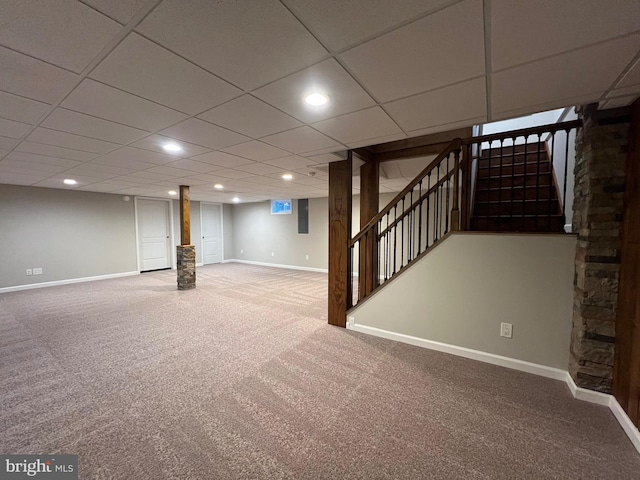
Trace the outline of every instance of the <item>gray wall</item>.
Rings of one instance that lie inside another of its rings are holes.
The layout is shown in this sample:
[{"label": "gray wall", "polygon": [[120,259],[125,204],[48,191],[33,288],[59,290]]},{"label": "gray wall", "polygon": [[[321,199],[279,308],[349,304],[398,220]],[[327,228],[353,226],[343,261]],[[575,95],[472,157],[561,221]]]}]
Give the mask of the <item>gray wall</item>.
[{"label": "gray wall", "polygon": [[[239,204],[229,206],[232,214],[234,242],[235,248],[227,250],[225,241],[225,259],[233,259],[283,265],[322,269],[328,269],[328,198],[310,198],[309,203],[309,234],[297,234],[297,200],[292,201],[292,215],[270,215],[270,202]],[[353,201],[352,231],[354,235],[359,231],[359,196],[354,196]],[[380,197],[380,206],[384,206],[396,195],[383,193]],[[228,232],[225,225],[225,238]],[[308,261],[305,255],[309,255]]]},{"label": "gray wall", "polygon": [[[356,324],[419,338],[472,349],[566,370],[568,363],[572,316],[573,292],[573,267],[576,239],[573,235],[530,235],[454,234],[384,288],[350,312]],[[513,323],[513,339],[499,337],[500,322]]]},{"label": "gray wall", "polygon": [[223,204],[223,249],[224,247],[223,258],[226,260],[235,258],[235,238],[233,222],[233,206],[229,204]]},{"label": "gray wall", "polygon": [[[2,263],[0,270],[0,288],[22,285],[137,271],[136,247],[133,197],[127,202],[119,195],[6,185],[0,185],[0,256]],[[26,268],[42,267],[44,275],[26,276]]]}]

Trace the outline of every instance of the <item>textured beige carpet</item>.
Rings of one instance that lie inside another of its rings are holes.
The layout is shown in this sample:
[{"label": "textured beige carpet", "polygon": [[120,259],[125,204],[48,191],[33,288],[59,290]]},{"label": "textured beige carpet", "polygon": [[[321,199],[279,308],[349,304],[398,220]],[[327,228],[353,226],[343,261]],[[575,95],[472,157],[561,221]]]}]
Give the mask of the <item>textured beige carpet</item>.
[{"label": "textured beige carpet", "polygon": [[563,383],[327,326],[326,321],[326,275],[232,264],[198,268],[198,289],[178,293],[174,271],[155,272],[133,277],[0,295],[0,453],[79,453],[81,478],[156,479],[273,479],[375,478],[438,479],[640,479],[640,458],[607,408],[572,399]]}]

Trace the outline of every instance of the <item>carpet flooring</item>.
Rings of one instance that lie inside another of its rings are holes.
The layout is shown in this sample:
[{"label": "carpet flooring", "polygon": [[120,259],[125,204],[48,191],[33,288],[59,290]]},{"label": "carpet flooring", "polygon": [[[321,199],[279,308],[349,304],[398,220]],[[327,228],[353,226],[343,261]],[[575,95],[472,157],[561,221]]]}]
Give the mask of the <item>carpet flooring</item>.
[{"label": "carpet flooring", "polygon": [[573,399],[564,383],[340,329],[326,324],[326,278],[324,274],[233,264],[199,267],[197,290],[177,292],[175,271],[152,272],[133,277],[0,294],[0,453],[78,453],[81,479],[640,479],[640,457],[607,408]]}]

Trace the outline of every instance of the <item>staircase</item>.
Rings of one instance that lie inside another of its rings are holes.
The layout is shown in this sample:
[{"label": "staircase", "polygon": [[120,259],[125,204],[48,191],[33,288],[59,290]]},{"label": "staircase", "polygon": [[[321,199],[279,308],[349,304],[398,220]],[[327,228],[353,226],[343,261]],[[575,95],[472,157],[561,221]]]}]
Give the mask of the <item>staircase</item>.
[{"label": "staircase", "polygon": [[505,232],[563,232],[565,222],[558,196],[558,190],[554,177],[546,142],[538,142],[519,145],[484,149],[478,160],[474,200],[471,222],[471,230],[478,231]]},{"label": "staircase", "polygon": [[[366,224],[348,243],[344,258],[348,258],[347,279],[337,276],[333,284],[330,270],[330,294],[337,298],[344,298],[346,312],[406,270],[452,232],[468,231],[562,233],[565,221],[562,205],[565,195],[569,153],[569,135],[582,126],[580,120],[451,141],[395,198]],[[419,156],[420,148],[412,145],[392,152],[396,158],[409,158]],[[554,166],[562,170],[565,180],[561,191],[556,184]],[[379,159],[374,152],[365,161],[377,163],[391,152],[384,148]],[[335,325],[345,324],[346,318],[329,319]]]}]

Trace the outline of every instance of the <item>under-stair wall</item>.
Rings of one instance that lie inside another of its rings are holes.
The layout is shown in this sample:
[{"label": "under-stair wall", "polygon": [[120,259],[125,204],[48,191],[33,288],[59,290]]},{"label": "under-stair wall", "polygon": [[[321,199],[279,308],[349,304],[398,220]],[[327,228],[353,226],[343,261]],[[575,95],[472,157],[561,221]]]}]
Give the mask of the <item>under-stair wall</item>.
[{"label": "under-stair wall", "polygon": [[[387,285],[350,310],[348,328],[419,344],[419,340],[442,343],[565,370],[568,364],[573,298],[573,267],[576,239],[574,235],[549,235],[454,233]],[[512,323],[513,338],[500,337],[501,322]]]}]

